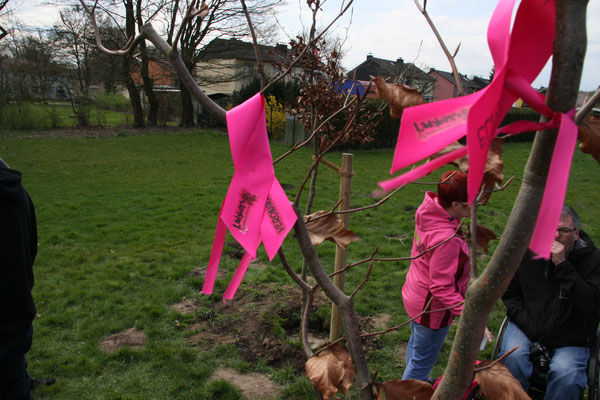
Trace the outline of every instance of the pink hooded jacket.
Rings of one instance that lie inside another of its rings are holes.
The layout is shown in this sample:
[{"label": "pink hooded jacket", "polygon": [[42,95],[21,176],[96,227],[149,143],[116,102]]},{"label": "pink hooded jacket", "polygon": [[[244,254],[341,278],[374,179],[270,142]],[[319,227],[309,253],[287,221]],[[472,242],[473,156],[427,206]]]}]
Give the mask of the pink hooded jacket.
[{"label": "pink hooded jacket", "polygon": [[[418,258],[412,260],[402,291],[403,302],[409,316],[413,318],[424,310],[431,297],[434,297],[427,310],[435,310],[453,306],[463,301],[469,276],[468,253],[468,248],[465,240],[461,237],[456,236],[440,246]],[[416,211],[415,218],[415,231],[411,256],[419,254],[452,236],[455,232],[459,224],[458,219],[452,218],[444,208],[439,204],[437,194],[433,192],[427,192],[423,202]],[[450,325],[454,317],[461,314],[462,305],[451,310],[422,314],[415,322],[433,329],[437,329]]]}]

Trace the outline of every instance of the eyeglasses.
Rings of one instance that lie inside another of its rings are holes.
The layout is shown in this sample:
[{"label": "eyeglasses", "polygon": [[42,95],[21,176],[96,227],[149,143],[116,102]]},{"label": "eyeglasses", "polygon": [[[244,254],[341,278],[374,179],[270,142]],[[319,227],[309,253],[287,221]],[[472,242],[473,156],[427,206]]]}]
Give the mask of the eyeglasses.
[{"label": "eyeglasses", "polygon": [[560,234],[565,236],[576,230],[578,228],[572,228],[574,229],[564,227],[562,228],[558,228],[557,230],[559,233]]}]

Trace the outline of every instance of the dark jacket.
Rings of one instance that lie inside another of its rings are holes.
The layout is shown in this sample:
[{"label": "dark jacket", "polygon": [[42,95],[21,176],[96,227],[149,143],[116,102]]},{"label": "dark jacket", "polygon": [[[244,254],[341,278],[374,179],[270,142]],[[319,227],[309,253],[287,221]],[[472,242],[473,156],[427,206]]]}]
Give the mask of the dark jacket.
[{"label": "dark jacket", "polygon": [[549,260],[533,258],[532,253],[528,250],[502,299],[507,308],[507,316],[533,341],[538,341],[550,348],[569,346],[589,346],[596,333],[600,308],[600,250],[596,248],[589,236],[581,230],[580,237],[566,261],[556,266]]},{"label": "dark jacket", "polygon": [[37,252],[37,234],[35,212],[31,199],[21,183],[21,172],[0,166],[0,348],[29,330],[36,313],[31,291],[34,284],[33,265]]}]

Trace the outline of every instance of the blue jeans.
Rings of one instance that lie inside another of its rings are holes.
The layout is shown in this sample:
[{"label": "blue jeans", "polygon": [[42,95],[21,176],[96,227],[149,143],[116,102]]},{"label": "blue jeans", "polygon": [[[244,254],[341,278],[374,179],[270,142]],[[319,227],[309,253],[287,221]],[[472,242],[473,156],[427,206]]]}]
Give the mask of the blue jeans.
[{"label": "blue jeans", "polygon": [[[581,391],[585,389],[587,382],[587,374],[586,370],[590,355],[590,349],[586,347],[567,346],[550,350],[551,360],[547,377],[545,400],[555,399],[559,400],[578,399]],[[529,391],[529,382],[532,372],[532,364],[530,360],[530,347],[532,343],[526,335],[513,323],[509,321],[504,334],[501,346],[501,355],[518,346],[520,347],[502,361],[515,378],[519,380],[525,391]]]},{"label": "blue jeans", "polygon": [[0,400],[31,400],[30,389],[30,378],[27,372],[27,367],[25,355],[30,348],[32,342],[33,328],[31,327],[28,331],[9,343],[4,344],[0,344]]},{"label": "blue jeans", "polygon": [[415,379],[423,381],[427,381],[430,373],[437,360],[444,340],[450,327],[448,326],[438,329],[431,329],[427,327],[411,321],[410,325],[411,329],[411,335],[407,346],[406,355],[406,368],[402,377],[403,380],[410,379]]}]

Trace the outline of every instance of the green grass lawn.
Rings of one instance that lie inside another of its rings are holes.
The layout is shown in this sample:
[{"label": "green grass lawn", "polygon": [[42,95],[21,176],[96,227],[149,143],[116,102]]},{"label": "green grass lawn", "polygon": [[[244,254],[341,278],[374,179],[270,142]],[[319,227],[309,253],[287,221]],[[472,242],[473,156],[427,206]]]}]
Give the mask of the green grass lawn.
[{"label": "green grass lawn", "polygon": [[[35,399],[195,399],[240,397],[231,387],[206,382],[215,368],[225,365],[244,371],[256,370],[269,373],[287,388],[282,398],[314,398],[306,377],[292,375],[288,369],[275,369],[264,363],[250,364],[240,358],[234,345],[218,346],[205,351],[185,344],[186,333],[175,322],[183,317],[168,307],[184,298],[196,298],[205,306],[218,301],[238,262],[224,255],[221,262],[227,278],[218,281],[213,296],[200,295],[202,279],[188,276],[188,272],[208,262],[219,209],[233,172],[227,137],[208,131],[162,135],[122,136],[107,138],[20,138],[10,134],[0,139],[0,155],[10,166],[23,172],[24,182],[36,206],[39,235],[39,249],[35,267],[34,295],[39,315],[34,324],[34,344],[29,356],[29,371],[36,376],[56,376],[56,385],[35,390]],[[348,261],[355,261],[368,257],[379,244],[379,257],[409,256],[412,238],[414,210],[430,187],[411,184],[381,207],[350,216],[350,226],[362,239],[349,246]],[[401,289],[409,264],[405,262],[376,263],[369,281],[355,298],[357,311],[364,316],[391,315],[390,326],[407,320],[401,299]],[[595,177],[599,167],[592,158],[576,151],[567,198],[580,214],[585,231],[600,242],[600,213],[596,210],[600,183]],[[493,229],[500,237],[521,182],[523,168],[530,149],[530,143],[505,144],[505,174],[516,178],[505,192],[494,194],[487,206],[480,208],[480,223]],[[376,188],[376,181],[387,178],[393,154],[392,150],[355,151],[352,208],[374,203],[369,194]],[[379,380],[400,379],[405,362],[396,353],[409,337],[408,327],[381,337],[376,348],[368,353],[371,372],[379,369]],[[276,174],[292,199],[310,163],[310,152],[301,150],[276,165]],[[141,350],[122,349],[114,354],[103,354],[98,345],[105,336],[134,327],[147,333],[149,345]],[[276,258],[270,264],[262,248],[258,257],[268,265],[262,269],[251,268],[241,285],[293,284]],[[314,210],[331,209],[338,199],[339,179],[328,167],[320,167]],[[283,247],[292,265],[299,272],[302,263],[297,245],[290,234]],[[346,277],[346,288],[349,293],[363,280],[366,265],[349,271]],[[325,243],[317,248],[324,265],[332,271],[335,249],[332,243]],[[441,375],[448,356],[453,328],[433,374]],[[488,324],[495,332],[504,316],[502,305],[498,305]],[[271,149],[276,157],[287,148],[274,142]],[[326,158],[339,165],[341,153],[334,153]],[[422,181],[437,181],[439,172]],[[479,262],[484,269],[486,257]]]},{"label": "green grass lawn", "polygon": [[[67,102],[62,103],[44,104],[30,103],[16,104],[4,104],[0,110],[0,129],[3,135],[15,130],[40,129],[45,130],[55,128],[66,128],[79,126],[79,123],[71,104]],[[99,108],[94,105],[89,105],[89,126],[111,126],[130,125],[133,119],[131,113],[114,111]]]}]

